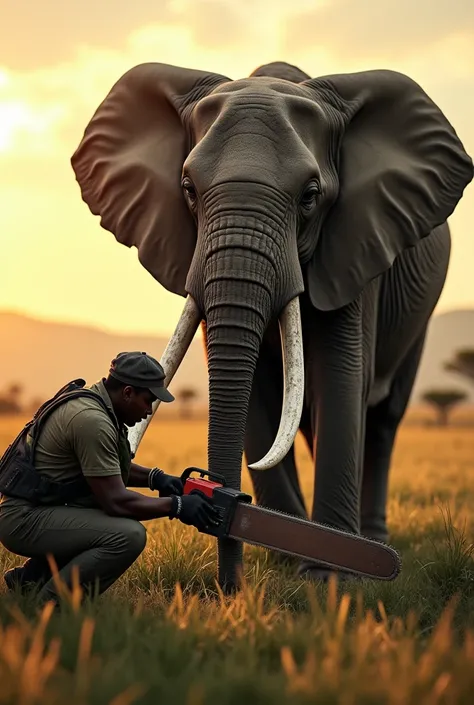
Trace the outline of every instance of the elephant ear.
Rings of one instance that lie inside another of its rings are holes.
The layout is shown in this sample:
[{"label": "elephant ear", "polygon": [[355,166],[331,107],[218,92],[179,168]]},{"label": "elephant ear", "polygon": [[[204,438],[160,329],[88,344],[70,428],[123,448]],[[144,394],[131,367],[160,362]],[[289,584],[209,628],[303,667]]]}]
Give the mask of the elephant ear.
[{"label": "elephant ear", "polygon": [[303,86],[310,88],[318,102],[329,104],[328,114],[335,125],[345,124],[345,128],[338,127],[340,146],[335,168],[339,179],[339,192],[321,227],[316,247],[307,268],[307,286],[313,305],[320,310],[332,310],[352,302],[368,282],[388,269],[399,254],[406,248],[414,246],[451,215],[473,177],[473,165],[455,131],[438,107],[416,83],[403,74],[384,70],[329,76],[304,82]]},{"label": "elephant ear", "polygon": [[230,80],[223,76],[156,63],[137,65],[121,77],[95,112],[71,161],[84,200],[93,214],[100,216],[100,226],[113,233],[119,242],[129,247],[137,246],[139,261],[168,291],[184,296],[186,276],[192,259],[196,241],[195,223],[186,205],[181,187],[182,165],[192,146],[183,119],[183,109],[207,94],[217,85]]}]

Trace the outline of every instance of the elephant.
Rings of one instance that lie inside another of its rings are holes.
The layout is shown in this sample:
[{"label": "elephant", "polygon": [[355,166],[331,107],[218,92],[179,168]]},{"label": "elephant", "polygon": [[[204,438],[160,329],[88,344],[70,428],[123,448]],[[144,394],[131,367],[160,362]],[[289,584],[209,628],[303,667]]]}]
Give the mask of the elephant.
[{"label": "elephant", "polygon": [[[134,66],[117,80],[90,119],[70,160],[83,202],[120,244],[136,248],[140,264],[168,291],[184,298],[187,333],[176,342],[183,357],[195,331],[202,325],[209,381],[208,470],[223,475],[228,486],[240,490],[243,455],[248,465],[257,504],[388,543],[386,508],[392,449],[410,397],[424,345],[427,327],[446,280],[451,248],[448,220],[473,177],[473,162],[446,116],[414,80],[398,71],[379,69],[314,77],[283,61],[262,65],[246,77],[234,80],[218,73],[152,62]],[[243,547],[236,539],[218,538],[217,576],[222,589],[230,594],[242,586]],[[298,478],[294,446],[299,431],[312,456],[315,477],[312,510],[308,518]],[[299,561],[297,576],[324,581],[330,574],[321,563]]]}]

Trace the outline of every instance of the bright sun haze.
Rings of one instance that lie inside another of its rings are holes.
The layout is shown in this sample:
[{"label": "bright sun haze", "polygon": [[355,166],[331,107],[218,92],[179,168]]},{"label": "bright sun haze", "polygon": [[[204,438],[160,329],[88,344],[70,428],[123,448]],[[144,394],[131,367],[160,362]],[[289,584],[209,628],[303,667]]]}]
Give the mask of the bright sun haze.
[{"label": "bright sun haze", "polygon": [[[405,72],[421,84],[452,122],[469,154],[474,154],[474,6],[470,0],[454,2],[444,0],[431,4],[427,22],[425,3],[372,0],[360,6],[347,0],[274,2],[270,14],[266,0],[203,3],[144,0],[138,4],[120,0],[102,2],[45,0],[39,4],[19,0],[2,9],[0,81],[0,307],[48,319],[85,323],[122,331],[169,334],[178,318],[184,301],[157,284],[138,261],[136,250],[120,246],[83,204],[69,161],[95,108],[115,82],[128,68],[147,60],[218,72],[235,79],[248,75],[257,65],[274,60],[289,61],[313,76],[384,67]],[[474,183],[470,184],[450,221],[453,237],[452,260],[438,310],[474,307],[472,276],[474,260]]]}]

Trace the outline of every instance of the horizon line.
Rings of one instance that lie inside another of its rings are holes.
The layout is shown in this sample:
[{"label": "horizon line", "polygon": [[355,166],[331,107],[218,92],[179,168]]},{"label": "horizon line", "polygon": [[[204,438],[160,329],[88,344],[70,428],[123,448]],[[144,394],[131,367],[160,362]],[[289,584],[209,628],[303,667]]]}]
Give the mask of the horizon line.
[{"label": "horizon line", "polygon": [[[60,317],[50,317],[33,313],[24,309],[8,307],[9,308],[0,308],[0,315],[10,315],[40,323],[55,325],[69,326],[77,328],[85,328],[109,335],[131,337],[129,336],[152,337],[157,338],[164,337],[168,337],[172,335],[174,328],[160,333],[145,330],[123,329],[111,328],[105,325],[96,323],[91,321],[82,321],[78,319],[64,319]],[[200,326],[194,335],[196,336],[201,334]],[[176,324],[178,323],[179,315],[176,320]],[[474,303],[472,309],[474,312]]]},{"label": "horizon line", "polygon": [[[153,337],[158,338],[172,335],[174,329],[161,333],[143,330],[123,329],[111,328],[105,325],[76,319],[64,319],[60,317],[51,317],[38,314],[19,308],[0,308],[0,315],[10,315],[31,320],[39,323],[68,326],[79,328],[85,328],[110,335],[117,336],[132,336]],[[454,313],[470,312],[474,312],[474,302],[470,305],[465,305],[449,307],[443,307],[439,310],[433,310],[432,318]],[[196,335],[201,334],[201,328],[199,327]]]}]

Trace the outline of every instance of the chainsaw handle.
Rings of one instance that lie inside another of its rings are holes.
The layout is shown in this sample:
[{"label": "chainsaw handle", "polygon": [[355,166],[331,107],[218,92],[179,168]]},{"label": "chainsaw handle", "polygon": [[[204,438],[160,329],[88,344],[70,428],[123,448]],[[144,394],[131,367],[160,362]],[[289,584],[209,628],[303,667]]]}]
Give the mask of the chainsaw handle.
[{"label": "chainsaw handle", "polygon": [[[181,479],[183,483],[183,494],[191,494],[194,492],[198,492],[211,499],[214,507],[217,511],[221,521],[217,527],[212,527],[202,532],[217,537],[224,537],[228,534],[238,503],[241,502],[251,503],[252,497],[243,492],[231,488],[225,487],[225,478],[221,475],[207,471],[196,467],[192,466],[185,469],[181,475]],[[199,473],[200,478],[194,478],[190,477],[193,472]]]},{"label": "chainsaw handle", "polygon": [[185,469],[182,474],[180,479],[181,479],[184,485],[193,472],[199,473],[200,477],[203,478],[207,476],[211,481],[218,482],[223,486],[225,486],[225,479],[223,476],[216,473],[210,473],[210,472],[197,467],[192,466]]}]

